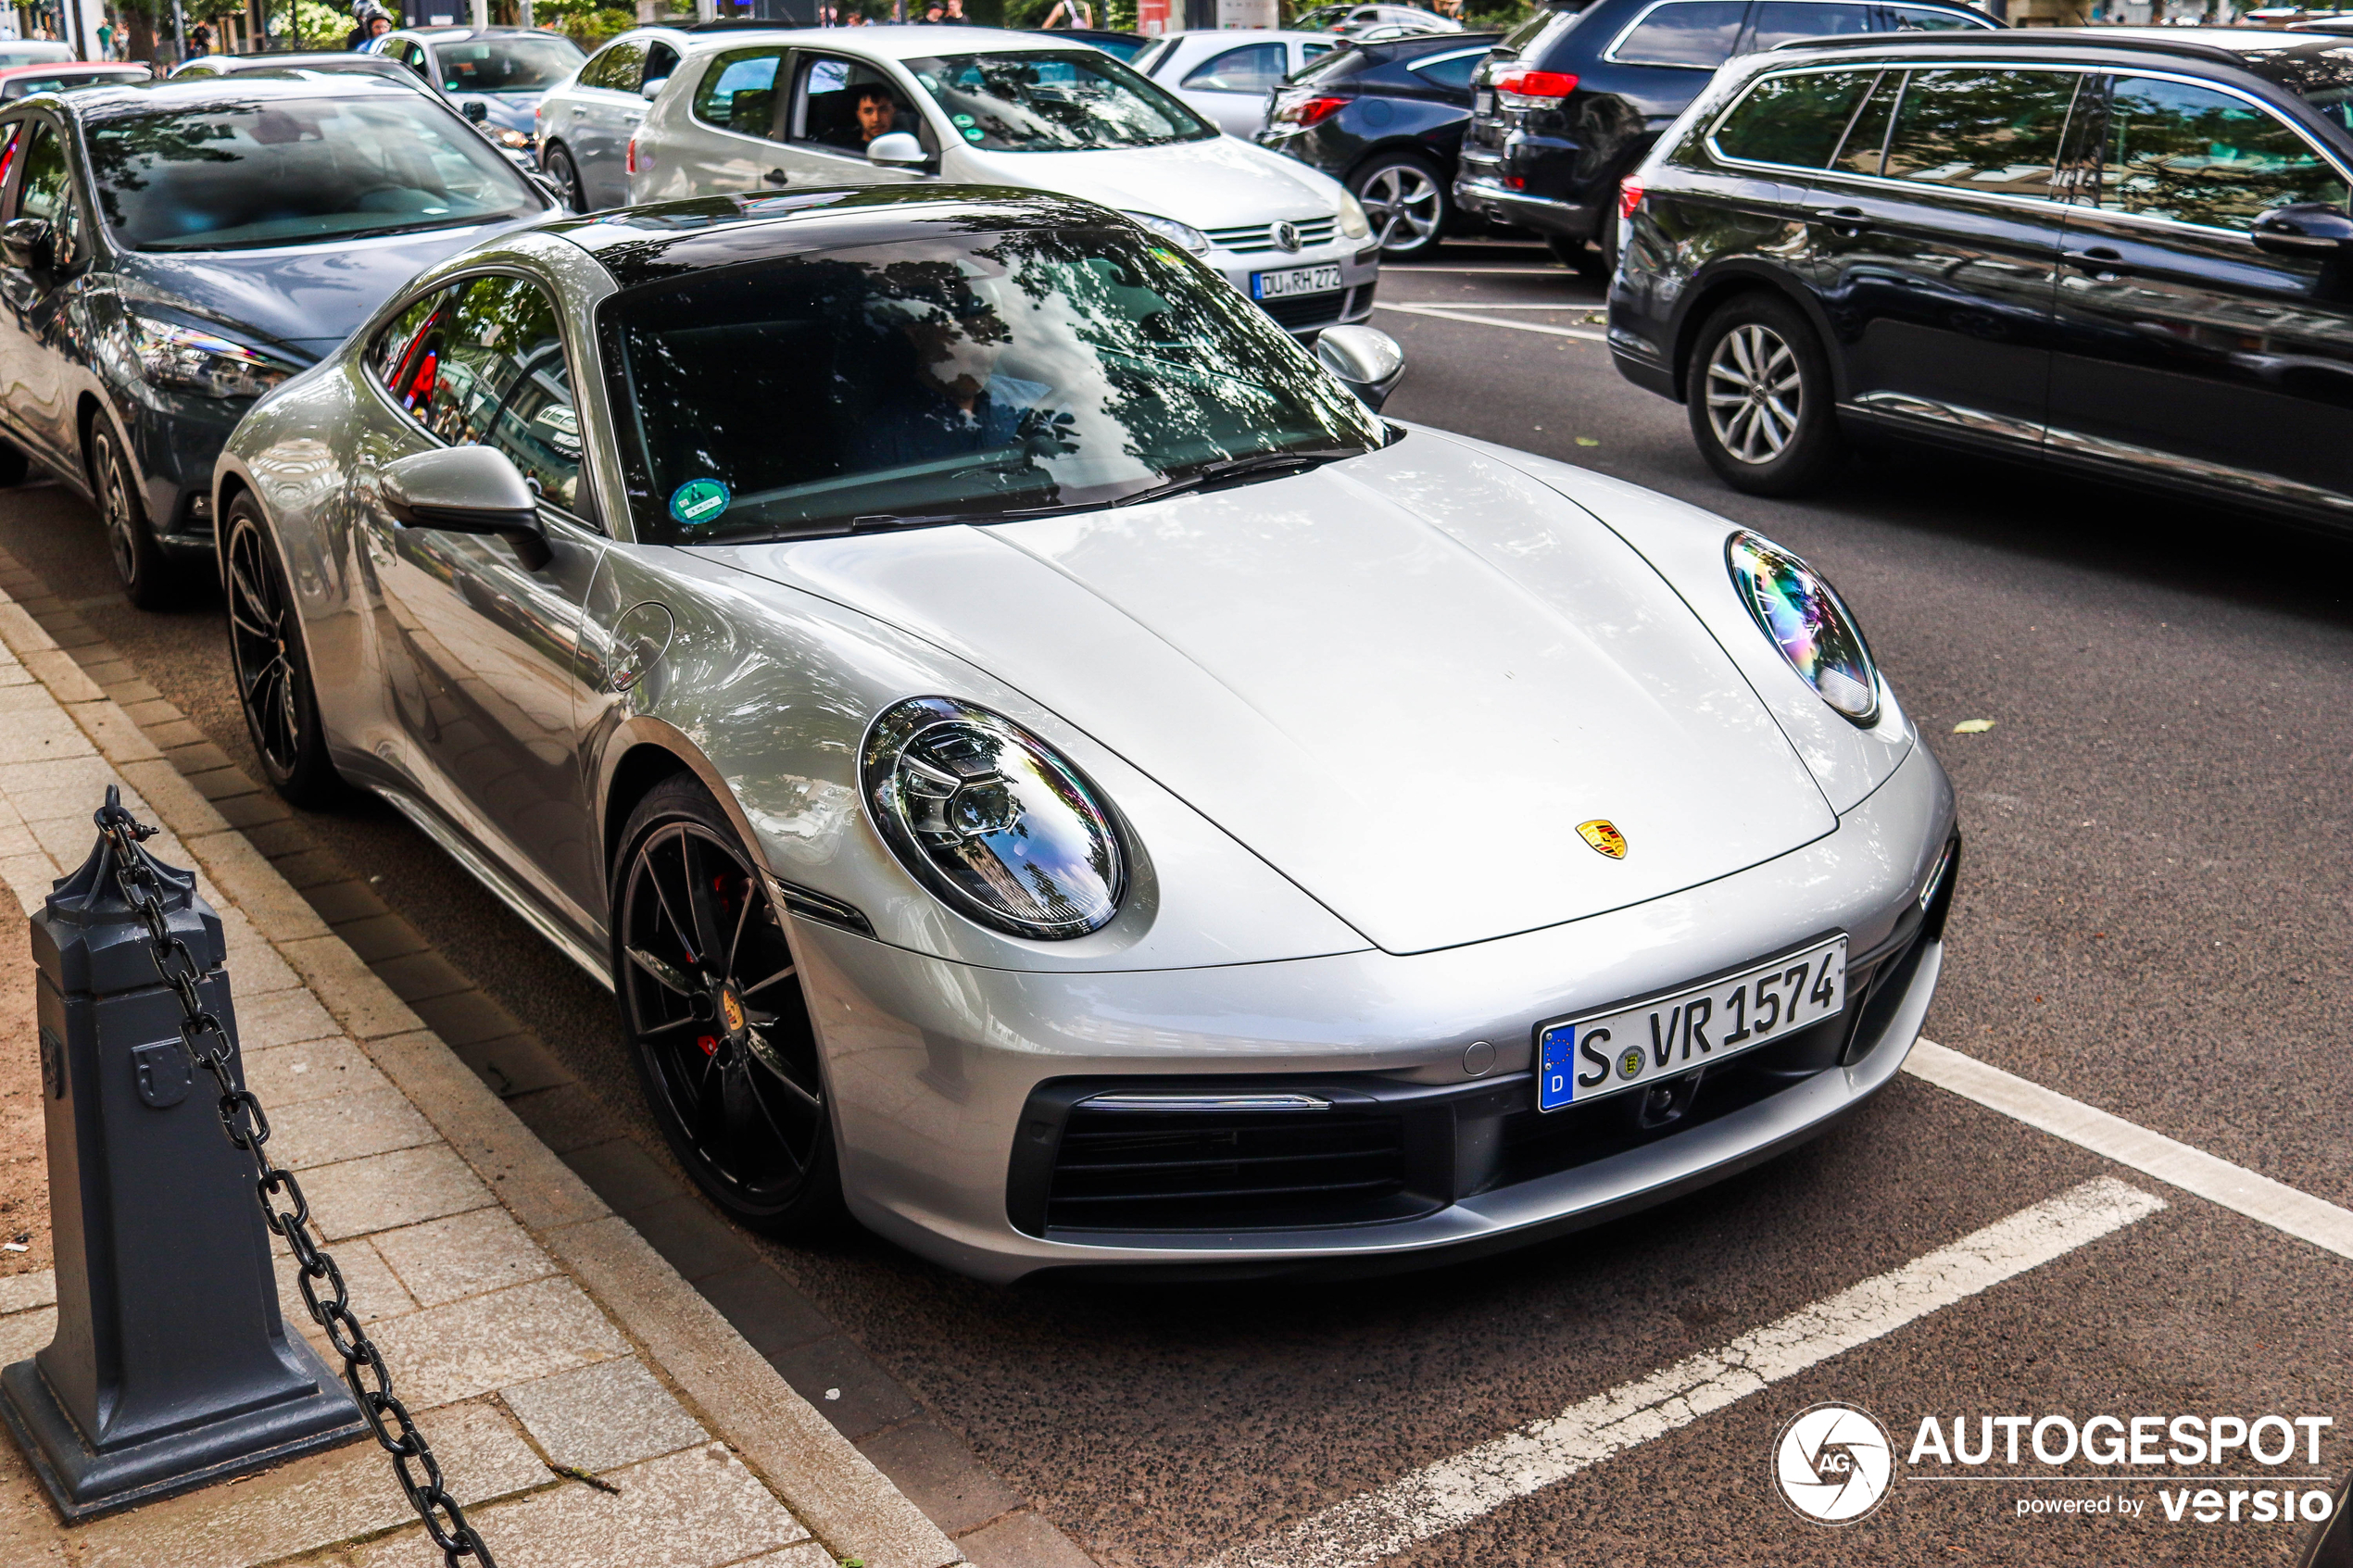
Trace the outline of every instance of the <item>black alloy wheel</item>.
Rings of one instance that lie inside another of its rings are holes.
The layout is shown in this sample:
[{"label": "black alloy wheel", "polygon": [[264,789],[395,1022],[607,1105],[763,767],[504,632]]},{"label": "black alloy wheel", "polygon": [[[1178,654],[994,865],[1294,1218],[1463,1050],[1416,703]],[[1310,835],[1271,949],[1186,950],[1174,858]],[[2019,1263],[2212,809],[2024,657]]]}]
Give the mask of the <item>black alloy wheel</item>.
[{"label": "black alloy wheel", "polygon": [[784,1240],[831,1235],[844,1219],[829,1103],[811,1020],[779,911],[724,813],[698,782],[682,773],[657,785],[630,815],[611,905],[616,989],[645,1091],[673,1151],[702,1190],[739,1223]]},{"label": "black alloy wheel", "polygon": [[244,494],[228,508],[223,558],[224,596],[233,671],[248,733],[271,786],[287,800],[308,807],[331,803],[342,791],[342,782],[327,753],[308,661],[286,580],[256,499]]},{"label": "black alloy wheel", "polygon": [[542,161],[544,172],[558,188],[570,211],[584,215],[589,210],[578,171],[571,155],[560,143],[549,146]]},{"label": "black alloy wheel", "polygon": [[1726,483],[1743,493],[1778,496],[1799,495],[1822,483],[1843,459],[1847,447],[1837,421],[1831,368],[1818,336],[1795,306],[1778,295],[1759,293],[1741,295],[1714,312],[1698,332],[1686,365],[1685,401],[1694,440],[1705,460]]},{"label": "black alloy wheel", "polygon": [[142,609],[161,609],[175,604],[177,596],[168,580],[166,564],[150,530],[137,484],[112,428],[102,414],[94,417],[89,436],[90,475],[113,561],[128,598]]},{"label": "black alloy wheel", "polygon": [[1453,206],[1443,179],[1431,162],[1408,151],[1378,156],[1353,175],[1349,182],[1365,209],[1385,261],[1405,261],[1423,257],[1436,250],[1453,222]]}]

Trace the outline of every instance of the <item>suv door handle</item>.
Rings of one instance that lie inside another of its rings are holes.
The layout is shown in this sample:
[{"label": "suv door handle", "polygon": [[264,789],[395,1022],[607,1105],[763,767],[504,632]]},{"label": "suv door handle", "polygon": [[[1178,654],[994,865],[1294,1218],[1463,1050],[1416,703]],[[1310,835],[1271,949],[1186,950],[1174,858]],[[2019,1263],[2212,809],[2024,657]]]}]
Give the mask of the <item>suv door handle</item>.
[{"label": "suv door handle", "polygon": [[788,176],[783,169],[771,169],[762,177],[763,182],[776,186],[786,186],[788,182]]},{"label": "suv door handle", "polygon": [[1843,237],[1856,237],[1867,232],[1873,225],[1861,208],[1850,206],[1831,209],[1824,215],[1827,225],[1833,232]]},{"label": "suv door handle", "polygon": [[2117,271],[2108,270],[2108,264],[2120,262],[2122,258],[2120,252],[2109,246],[2094,246],[2087,248],[2070,261],[2080,270],[2089,273],[2096,282],[2110,282],[2120,281],[2121,274]]}]

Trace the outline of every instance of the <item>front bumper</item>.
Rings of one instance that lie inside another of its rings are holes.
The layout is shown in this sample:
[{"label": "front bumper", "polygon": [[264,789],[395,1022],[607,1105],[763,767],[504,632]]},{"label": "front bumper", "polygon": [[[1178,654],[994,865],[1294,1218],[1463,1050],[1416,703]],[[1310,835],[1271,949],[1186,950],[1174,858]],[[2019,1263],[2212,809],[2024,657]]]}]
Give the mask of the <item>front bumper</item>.
[{"label": "front bumper", "polygon": [[1364,321],[1371,317],[1379,267],[1378,249],[1367,240],[1363,250],[1344,245],[1320,246],[1289,254],[1274,249],[1243,253],[1214,248],[1203,258],[1224,274],[1245,297],[1252,297],[1252,274],[1338,264],[1341,277],[1340,289],[1257,304],[1295,336],[1311,337],[1328,326]]},{"label": "front bumper", "polygon": [[[1942,962],[1941,902],[1923,917],[1918,901],[1954,831],[1953,795],[1934,759],[1919,746],[1826,837],[1759,867],[1650,903],[1536,932],[1403,959],[1377,951],[1203,970],[1057,974],[977,970],[887,947],[832,927],[797,922],[796,943],[824,1045],[849,1206],[868,1226],[950,1268],[999,1282],[1050,1269],[1136,1269],[1230,1274],[1411,1268],[1435,1251],[1513,1247],[1662,1201],[1763,1160],[1820,1131],[1888,1083],[1918,1034]],[[1264,1212],[1256,1223],[1186,1223],[1164,1203],[1151,1230],[1072,1224],[1051,1197],[1072,1103],[1105,1090],[1237,1085],[1274,1092],[1320,1087],[1359,1119],[1393,1116],[1409,1178],[1364,1207]],[[1684,985],[1843,928],[1857,984],[1845,1038],[1790,1039],[1708,1071],[1684,1110],[1658,1128],[1631,1127],[1636,1108],[1601,1100],[1579,1123],[1532,1115],[1529,1073],[1535,1023]]]},{"label": "front bumper", "polygon": [[254,402],[252,398],[217,399],[174,394],[143,386],[136,397],[122,406],[132,453],[143,479],[144,498],[159,549],[172,558],[208,558],[215,546],[214,520],[210,514],[213,470],[231,433]]}]

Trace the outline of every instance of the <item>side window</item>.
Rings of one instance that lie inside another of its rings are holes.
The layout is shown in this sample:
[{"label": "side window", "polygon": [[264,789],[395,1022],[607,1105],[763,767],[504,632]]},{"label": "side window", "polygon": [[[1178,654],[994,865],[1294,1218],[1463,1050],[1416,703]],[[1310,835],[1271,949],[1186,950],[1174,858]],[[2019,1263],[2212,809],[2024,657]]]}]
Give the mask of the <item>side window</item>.
[{"label": "side window", "polygon": [[590,57],[576,72],[574,85],[585,88],[600,88],[606,85],[605,77],[617,45],[610,45]]},{"label": "side window", "polygon": [[433,79],[432,62],[427,50],[421,44],[411,42],[405,45],[400,56],[403,62],[419,75],[429,81]]},{"label": "side window", "polygon": [[1831,165],[1834,169],[1876,177],[1881,172],[1885,145],[1894,109],[1906,77],[1904,71],[1882,72],[1849,127]]},{"label": "side window", "polygon": [[2290,203],[2317,202],[2343,207],[2348,198],[2346,182],[2299,134],[2251,102],[2209,88],[2161,80],[2122,77],[2114,83],[2103,143],[2098,204],[2105,209],[2232,230],[2247,230],[2261,212]]},{"label": "side window", "polygon": [[1258,44],[1224,51],[1187,75],[1181,85],[1190,89],[1233,92],[1263,92],[1278,83],[1288,72],[1285,45],[1279,43]]},{"label": "side window", "polygon": [[1982,30],[1987,24],[1961,14],[1910,6],[1889,6],[1885,12],[1885,27],[1887,31],[1946,31]]},{"label": "side window", "polygon": [[1730,57],[1741,31],[1747,5],[1730,0],[1672,0],[1653,9],[1614,46],[1609,57],[1617,62],[1714,69]]},{"label": "side window", "polygon": [[602,57],[603,68],[596,86],[633,94],[638,91],[646,55],[646,46],[641,41],[624,40],[610,46]]},{"label": "side window", "polygon": [[1442,88],[1454,91],[1466,91],[1469,88],[1471,78],[1483,58],[1483,54],[1475,52],[1420,63],[1409,67],[1416,74]]},{"label": "side window", "polygon": [[706,67],[692,105],[694,118],[715,127],[765,139],[773,135],[775,122],[776,78],[785,50],[772,47],[734,51],[714,56]]},{"label": "side window", "polygon": [[1815,169],[1827,168],[1876,73],[1868,71],[1832,71],[1768,77],[1756,82],[1717,126],[1713,138],[1718,155],[1730,158]]},{"label": "side window", "polygon": [[1300,45],[1301,53],[1300,56],[1302,66],[1332,52],[1337,45],[1331,44],[1317,42],[1306,42]]},{"label": "side window", "polygon": [[859,154],[877,136],[894,131],[915,132],[919,122],[896,88],[883,74],[862,63],[823,56],[805,59],[799,67],[792,118],[793,138]]},{"label": "side window", "polygon": [[538,284],[515,277],[491,276],[467,280],[414,303],[396,320],[371,351],[368,364],[396,401],[432,433],[451,445],[484,444],[506,453],[546,501],[576,513],[581,442],[569,370],[552,304]]},{"label": "side window", "polygon": [[665,80],[676,70],[679,58],[677,51],[665,43],[655,41],[650,46],[639,88],[642,92],[643,83]]},{"label": "side window", "polygon": [[44,121],[29,122],[31,140],[23,155],[24,164],[13,216],[47,220],[54,237],[54,265],[59,271],[72,268],[79,257],[79,216],[68,155],[57,129]]},{"label": "side window", "polygon": [[1871,8],[1862,4],[1807,3],[1804,0],[1766,0],[1755,7],[1753,36],[1744,48],[1759,53],[1793,39],[1870,32]]},{"label": "side window", "polygon": [[1885,177],[1969,191],[2049,197],[2062,136],[2079,79],[2073,74],[1983,69],[1944,69],[1912,72],[1887,146]]}]

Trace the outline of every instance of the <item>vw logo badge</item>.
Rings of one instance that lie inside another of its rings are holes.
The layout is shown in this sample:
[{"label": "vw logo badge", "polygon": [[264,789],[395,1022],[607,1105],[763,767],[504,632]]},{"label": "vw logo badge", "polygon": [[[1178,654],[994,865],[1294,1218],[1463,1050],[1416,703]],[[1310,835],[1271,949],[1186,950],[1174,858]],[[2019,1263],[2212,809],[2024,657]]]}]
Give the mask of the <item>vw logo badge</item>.
[{"label": "vw logo badge", "polygon": [[1868,1412],[1852,1405],[1827,1401],[1802,1411],[1783,1427],[1776,1445],[1774,1472],[1783,1497],[1801,1515],[1823,1524],[1839,1525],[1854,1523],[1875,1510],[1886,1496],[1893,1468],[1892,1446],[1884,1428]]},{"label": "vw logo badge", "polygon": [[1295,253],[1303,248],[1297,224],[1284,220],[1274,224],[1271,232],[1274,244],[1285,252]]}]

